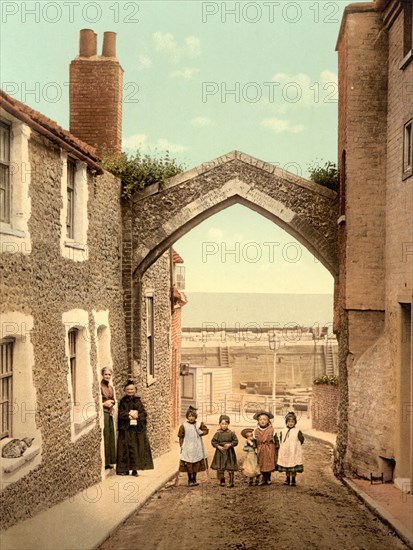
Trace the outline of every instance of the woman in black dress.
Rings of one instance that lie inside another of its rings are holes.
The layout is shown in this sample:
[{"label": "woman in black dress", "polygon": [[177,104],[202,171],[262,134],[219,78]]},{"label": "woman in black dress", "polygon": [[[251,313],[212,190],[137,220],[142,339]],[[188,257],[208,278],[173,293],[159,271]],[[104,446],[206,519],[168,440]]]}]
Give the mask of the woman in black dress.
[{"label": "woman in black dress", "polygon": [[140,399],[136,394],[136,387],[132,381],[128,381],[124,388],[125,396],[120,400],[118,414],[118,433],[116,473],[119,475],[129,475],[129,471],[132,470],[132,476],[138,476],[138,470],[154,469],[150,446],[146,431],[147,415],[144,407]]}]

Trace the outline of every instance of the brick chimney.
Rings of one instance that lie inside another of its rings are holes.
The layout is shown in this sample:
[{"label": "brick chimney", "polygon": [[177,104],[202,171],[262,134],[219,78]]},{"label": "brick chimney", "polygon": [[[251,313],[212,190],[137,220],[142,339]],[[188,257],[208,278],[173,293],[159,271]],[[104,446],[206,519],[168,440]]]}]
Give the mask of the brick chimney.
[{"label": "brick chimney", "polygon": [[97,56],[97,34],[92,30],[83,28],[80,32],[80,44],[79,55],[70,63],[70,131],[77,137],[96,148],[99,155],[120,153],[122,144],[122,89],[123,71],[116,57],[116,32],[105,32],[103,41],[102,56]]}]

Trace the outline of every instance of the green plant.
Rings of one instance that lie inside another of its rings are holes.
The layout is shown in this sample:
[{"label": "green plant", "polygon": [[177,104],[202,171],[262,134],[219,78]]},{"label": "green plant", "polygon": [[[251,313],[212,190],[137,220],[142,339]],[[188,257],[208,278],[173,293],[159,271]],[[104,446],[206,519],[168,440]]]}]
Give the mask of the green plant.
[{"label": "green plant", "polygon": [[318,377],[312,382],[316,385],[332,385],[337,386],[338,384],[338,377],[334,375],[324,375],[319,377]]},{"label": "green plant", "polygon": [[110,172],[121,179],[122,185],[122,196],[130,198],[135,191],[144,189],[150,185],[157,183],[161,185],[169,178],[183,171],[185,167],[169,156],[169,152],[159,153],[155,156],[142,154],[138,149],[135,155],[129,155],[124,152],[120,155],[114,155],[105,157],[102,162],[103,167]]},{"label": "green plant", "polygon": [[328,161],[321,165],[320,162],[324,159],[320,159],[319,163],[317,159],[311,162],[308,166],[308,170],[311,180],[317,183],[335,191],[339,191],[339,173],[336,165],[334,162]]}]

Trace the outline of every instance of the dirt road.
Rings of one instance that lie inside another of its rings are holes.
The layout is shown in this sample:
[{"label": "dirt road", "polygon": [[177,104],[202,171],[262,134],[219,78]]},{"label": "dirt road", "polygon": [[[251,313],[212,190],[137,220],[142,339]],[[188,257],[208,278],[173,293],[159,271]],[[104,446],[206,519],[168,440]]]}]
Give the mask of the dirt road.
[{"label": "dirt road", "polygon": [[[200,486],[189,488],[186,484],[186,475],[180,473],[178,485],[171,483],[158,493],[123,525],[101,546],[99,550],[219,550],[228,549],[261,550],[271,549],[284,550],[335,549],[346,550],[387,550],[407,548],[396,536],[365,508],[331,473],[331,451],[327,445],[306,440],[305,445],[305,472],[297,477],[297,487],[287,487],[283,485],[284,477],[280,474],[273,474],[273,482],[271,486],[249,487],[241,474],[236,474],[236,488],[220,487],[212,470],[208,479],[205,473],[199,475]],[[240,448],[238,456],[243,456]]]}]

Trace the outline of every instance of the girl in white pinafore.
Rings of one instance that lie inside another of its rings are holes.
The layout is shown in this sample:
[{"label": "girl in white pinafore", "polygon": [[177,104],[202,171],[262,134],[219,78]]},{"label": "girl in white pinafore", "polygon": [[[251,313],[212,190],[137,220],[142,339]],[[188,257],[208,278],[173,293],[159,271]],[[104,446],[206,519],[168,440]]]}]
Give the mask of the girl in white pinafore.
[{"label": "girl in white pinafore", "polygon": [[289,412],[285,418],[287,430],[280,432],[280,445],[278,457],[277,471],[286,473],[286,479],[284,484],[294,486],[296,485],[296,474],[303,472],[303,462],[302,445],[304,441],[304,437],[301,431],[296,427],[297,419],[294,412]]},{"label": "girl in white pinafore", "polygon": [[204,471],[208,468],[207,457],[201,437],[208,434],[209,430],[203,422],[198,422],[196,410],[194,407],[190,406],[186,414],[187,421],[179,427],[178,436],[181,449],[179,471],[188,473],[188,486],[196,486],[200,484],[196,480],[198,471]]}]

